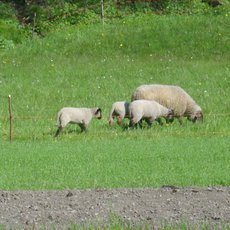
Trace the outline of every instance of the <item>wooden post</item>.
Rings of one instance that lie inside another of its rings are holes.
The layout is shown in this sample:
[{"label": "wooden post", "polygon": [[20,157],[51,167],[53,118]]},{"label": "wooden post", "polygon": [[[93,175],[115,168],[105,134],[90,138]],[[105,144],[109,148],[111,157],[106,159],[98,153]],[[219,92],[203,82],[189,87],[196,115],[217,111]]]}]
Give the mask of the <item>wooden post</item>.
[{"label": "wooden post", "polygon": [[9,113],[10,127],[10,143],[12,143],[12,128],[13,122],[12,107],[12,100],[11,95],[8,96],[9,108]]},{"label": "wooden post", "polygon": [[102,23],[104,26],[104,0],[101,0],[101,17]]},{"label": "wooden post", "polygon": [[33,39],[35,37],[36,31],[35,33],[36,29],[36,12],[34,13],[33,22],[33,29],[32,27],[33,35]]}]

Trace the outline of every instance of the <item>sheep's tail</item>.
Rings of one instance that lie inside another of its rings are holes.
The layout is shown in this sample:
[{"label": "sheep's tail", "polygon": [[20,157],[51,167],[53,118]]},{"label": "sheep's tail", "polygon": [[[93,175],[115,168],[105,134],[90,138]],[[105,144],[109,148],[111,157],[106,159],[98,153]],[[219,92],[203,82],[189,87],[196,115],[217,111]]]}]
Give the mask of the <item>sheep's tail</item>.
[{"label": "sheep's tail", "polygon": [[111,126],[113,124],[114,120],[113,116],[114,110],[114,105],[113,105],[110,111],[109,116],[109,125]]},{"label": "sheep's tail", "polygon": [[132,109],[129,109],[128,114],[130,121],[133,120],[133,116],[134,117]]},{"label": "sheep's tail", "polygon": [[57,125],[59,128],[61,126],[61,122],[62,112],[59,112],[57,116],[56,126]]}]

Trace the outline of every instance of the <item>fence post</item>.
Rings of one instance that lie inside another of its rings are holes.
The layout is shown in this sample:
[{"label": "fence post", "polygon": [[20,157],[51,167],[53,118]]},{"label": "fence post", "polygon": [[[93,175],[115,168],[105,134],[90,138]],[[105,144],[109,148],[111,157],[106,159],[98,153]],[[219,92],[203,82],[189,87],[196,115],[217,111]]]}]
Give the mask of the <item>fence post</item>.
[{"label": "fence post", "polygon": [[104,0],[101,0],[101,17],[102,23],[104,26]]},{"label": "fence post", "polygon": [[9,108],[9,113],[10,127],[10,143],[12,143],[12,130],[13,122],[12,107],[12,99],[11,95],[8,96]]}]

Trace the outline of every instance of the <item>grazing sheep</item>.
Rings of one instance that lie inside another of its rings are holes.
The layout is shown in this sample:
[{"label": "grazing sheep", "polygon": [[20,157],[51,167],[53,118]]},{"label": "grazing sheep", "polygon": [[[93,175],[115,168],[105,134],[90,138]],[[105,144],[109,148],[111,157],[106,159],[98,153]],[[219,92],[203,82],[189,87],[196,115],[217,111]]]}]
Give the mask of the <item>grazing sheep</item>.
[{"label": "grazing sheep", "polygon": [[155,101],[145,100],[136,100],[132,102],[131,102],[129,107],[130,113],[130,122],[129,126],[132,127],[137,126],[138,122],[141,125],[142,120],[145,120],[149,126],[151,126],[153,121],[156,120],[159,122],[159,118],[162,117],[169,119],[172,119],[173,117],[173,110],[167,108],[163,106]]},{"label": "grazing sheep", "polygon": [[63,128],[69,123],[74,123],[79,125],[81,129],[82,132],[87,130],[87,128],[92,118],[102,119],[102,113],[101,109],[97,107],[95,108],[80,108],[66,107],[64,108],[63,108],[58,112],[57,119],[58,128],[56,132],[55,137],[59,135]]},{"label": "grazing sheep", "polygon": [[[153,85],[142,85],[137,88],[136,89],[132,95],[131,101],[142,99],[150,100],[154,100],[166,107],[169,108],[173,109],[175,118],[178,118],[179,122],[182,123],[181,117],[187,117],[187,119],[193,122],[199,121],[203,121],[203,115],[201,107],[198,105],[196,103],[188,93],[187,93],[180,87],[179,86],[167,85],[151,84]],[[170,120],[166,120],[167,122]]]},{"label": "grazing sheep", "polygon": [[113,103],[113,104],[109,114],[109,125],[111,126],[113,123],[115,117],[117,118],[117,122],[120,126],[122,124],[122,120],[129,117],[129,103],[124,101],[120,101]]}]

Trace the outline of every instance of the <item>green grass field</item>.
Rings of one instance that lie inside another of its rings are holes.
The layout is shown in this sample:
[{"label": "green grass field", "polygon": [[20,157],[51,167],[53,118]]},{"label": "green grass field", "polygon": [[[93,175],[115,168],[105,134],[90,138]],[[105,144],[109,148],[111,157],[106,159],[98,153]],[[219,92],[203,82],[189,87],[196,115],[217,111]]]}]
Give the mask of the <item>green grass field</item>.
[{"label": "green grass field", "polygon": [[[143,16],[134,18],[130,17],[124,20],[101,25],[75,26],[57,29],[44,38],[36,38],[26,41],[12,49],[0,51],[0,60],[0,188],[9,190],[24,189],[104,188],[119,187],[156,187],[167,184],[182,186],[196,186],[219,185],[229,186],[230,182],[229,128],[230,114],[230,70],[229,66],[230,54],[230,33],[228,27],[230,21],[228,16]],[[130,101],[131,95],[137,85],[155,83],[179,85],[187,91],[204,110],[204,122],[200,124],[193,124],[185,120],[181,126],[176,120],[172,125],[159,126],[155,123],[151,129],[126,130],[116,125],[109,127],[107,121],[109,110],[113,102],[121,100]],[[59,109],[66,106],[81,107],[101,106],[103,113],[103,120],[93,120],[87,133],[82,134],[77,126],[69,125],[57,140],[53,136],[56,130],[56,115]],[[13,115],[13,143],[9,144],[8,94],[12,95]]]}]

